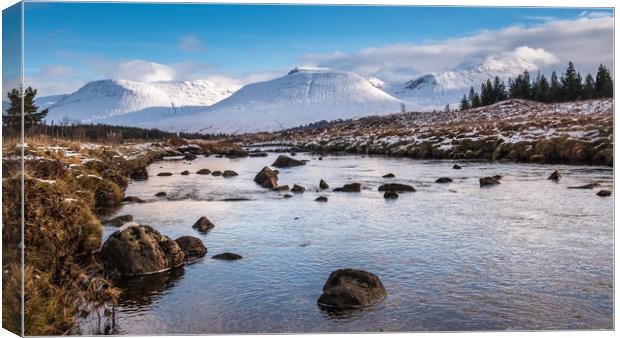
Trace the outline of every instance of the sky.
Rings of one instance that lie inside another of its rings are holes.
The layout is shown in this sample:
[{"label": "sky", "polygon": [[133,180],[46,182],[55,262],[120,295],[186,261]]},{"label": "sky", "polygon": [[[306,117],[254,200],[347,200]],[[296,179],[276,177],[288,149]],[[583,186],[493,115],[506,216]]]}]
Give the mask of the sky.
[{"label": "sky", "polygon": [[[26,82],[38,88],[41,96],[72,92],[88,81],[106,78],[116,78],[140,81],[172,81],[205,79],[226,85],[239,85],[273,78],[283,75],[295,66],[318,66],[358,72],[393,83],[404,82],[426,73],[471,66],[523,46],[532,48],[548,58],[541,67],[564,69],[566,61],[571,60],[584,72],[594,72],[600,62],[612,67],[613,55],[613,10],[578,8],[522,8],[329,6],[250,5],[78,3],[25,3],[24,68]],[[554,62],[548,62],[550,54]]]}]

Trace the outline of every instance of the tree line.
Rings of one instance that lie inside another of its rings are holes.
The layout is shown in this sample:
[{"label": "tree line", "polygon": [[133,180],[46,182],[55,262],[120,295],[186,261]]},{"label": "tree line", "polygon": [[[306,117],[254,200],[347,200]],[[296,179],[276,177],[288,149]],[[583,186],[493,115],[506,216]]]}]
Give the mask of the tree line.
[{"label": "tree line", "polygon": [[589,72],[583,80],[581,73],[576,70],[572,62],[569,62],[568,67],[564,73],[559,77],[554,70],[549,81],[544,74],[538,73],[533,79],[527,70],[518,75],[515,79],[509,78],[507,86],[498,76],[481,84],[479,93],[470,87],[469,93],[462,98],[460,104],[460,110],[485,106],[508,99],[524,99],[542,102],[561,102],[613,97],[613,82],[609,69],[601,64],[594,78]]}]

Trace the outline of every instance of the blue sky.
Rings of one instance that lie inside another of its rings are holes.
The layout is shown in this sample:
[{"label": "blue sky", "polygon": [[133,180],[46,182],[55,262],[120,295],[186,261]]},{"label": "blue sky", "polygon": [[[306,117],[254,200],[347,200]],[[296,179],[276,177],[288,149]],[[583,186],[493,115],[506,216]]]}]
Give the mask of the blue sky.
[{"label": "blue sky", "polygon": [[[25,3],[25,76],[39,85],[46,94],[67,91],[87,81],[105,77],[124,77],[118,69],[132,70],[125,63],[137,60],[163,68],[141,67],[137,73],[153,71],[158,73],[148,79],[178,80],[199,77],[229,78],[239,82],[271,77],[275,74],[301,64],[336,66],[350,70],[394,76],[399,68],[409,75],[453,67],[464,61],[485,57],[482,45],[477,52],[464,55],[456,53],[462,60],[446,60],[430,56],[416,64],[410,64],[406,55],[395,55],[393,49],[399,46],[413,47],[443,45],[451,41],[480,37],[491,32],[501,32],[516,27],[525,31],[530,28],[583,19],[595,20],[613,14],[610,10],[531,8],[390,7],[373,7],[251,5],[73,3]],[[392,54],[365,61],[366,52],[385,51]],[[514,45],[530,45],[528,40],[520,41],[518,36]],[[412,59],[424,57],[414,53],[410,55]],[[390,66],[377,66],[379,62]],[[539,42],[532,41],[533,47]]]}]

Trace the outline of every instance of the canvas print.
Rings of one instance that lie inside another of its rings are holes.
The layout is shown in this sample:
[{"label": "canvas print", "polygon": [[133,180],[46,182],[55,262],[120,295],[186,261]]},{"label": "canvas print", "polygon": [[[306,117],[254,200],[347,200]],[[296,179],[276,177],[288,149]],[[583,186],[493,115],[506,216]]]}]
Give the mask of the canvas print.
[{"label": "canvas print", "polygon": [[129,335],[548,330],[614,330],[613,144],[614,102],[614,8],[530,7],[476,7],[118,3],[36,2],[21,2],[3,10],[2,165],[2,326],[17,335]]}]

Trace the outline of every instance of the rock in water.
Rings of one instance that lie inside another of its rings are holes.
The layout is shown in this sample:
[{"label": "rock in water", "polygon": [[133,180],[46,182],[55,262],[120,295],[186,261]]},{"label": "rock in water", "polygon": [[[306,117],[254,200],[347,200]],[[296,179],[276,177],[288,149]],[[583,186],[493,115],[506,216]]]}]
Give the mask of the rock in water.
[{"label": "rock in water", "polygon": [[415,192],[416,190],[415,188],[409,185],[396,183],[388,183],[390,184],[385,184],[381,185],[378,189],[378,191],[385,191],[404,192]]},{"label": "rock in water", "polygon": [[548,178],[548,180],[560,181],[559,180],[561,177],[561,175],[558,170],[555,170]]},{"label": "rock in water", "polygon": [[485,178],[480,178],[479,181],[481,187],[483,186],[487,186],[500,184],[500,181],[494,177],[483,177]]},{"label": "rock in water", "polygon": [[123,199],[124,202],[139,203],[144,203],[146,202],[138,197],[134,196],[128,196]]},{"label": "rock in water", "polygon": [[450,183],[454,181],[450,178],[446,177],[440,177],[442,178],[438,178],[435,182],[436,183]]},{"label": "rock in water", "polygon": [[329,187],[329,185],[322,179],[321,178],[319,185],[320,189],[328,189]]},{"label": "rock in water", "polygon": [[353,269],[341,269],[331,273],[323,288],[323,292],[317,302],[320,307],[335,309],[355,309],[370,306],[383,300],[387,295],[385,288],[377,276],[369,272]]},{"label": "rock in water", "polygon": [[298,166],[305,165],[306,161],[294,159],[288,156],[284,155],[280,155],[272,165],[273,167],[284,168]]},{"label": "rock in water", "polygon": [[289,186],[287,185],[281,185],[283,186],[278,186],[272,189],[275,191],[289,191]]},{"label": "rock in water", "polygon": [[118,227],[122,226],[125,223],[132,222],[133,220],[133,216],[131,215],[122,215],[112,219],[104,221],[103,223],[107,225]]},{"label": "rock in water", "polygon": [[345,184],[344,186],[337,188],[333,189],[333,191],[338,192],[361,192],[361,184],[357,183],[351,183],[349,184]]},{"label": "rock in water", "polygon": [[278,178],[277,173],[273,170],[268,167],[265,167],[255,176],[254,181],[262,187],[272,189],[278,186],[277,182]]},{"label": "rock in water", "polygon": [[242,256],[234,253],[226,252],[225,253],[219,254],[212,256],[212,259],[225,260],[231,261],[233,260],[237,260],[242,258]]},{"label": "rock in water", "polygon": [[597,187],[600,187],[600,184],[596,182],[594,182],[580,186],[571,186],[567,188],[569,189],[593,189]]},{"label": "rock in water", "polygon": [[208,169],[201,169],[197,171],[197,174],[202,175],[207,175],[211,174],[211,171]]},{"label": "rock in water", "polygon": [[399,196],[397,192],[393,191],[386,191],[384,194],[384,198],[387,199],[397,199]]},{"label": "rock in water", "polygon": [[157,176],[172,176],[173,174],[169,172],[160,172],[162,173],[158,173]]},{"label": "rock in water", "polygon": [[155,197],[163,197],[167,196],[167,193],[162,191],[157,193],[156,192]]},{"label": "rock in water", "polygon": [[461,169],[463,168],[459,165],[457,164],[453,164],[455,165],[451,168],[453,169],[457,169],[455,170]]},{"label": "rock in water", "polygon": [[192,236],[181,236],[174,241],[178,244],[185,254],[187,260],[197,258],[203,257],[207,253],[207,249],[203,243],[200,239]]},{"label": "rock in water", "polygon": [[602,197],[607,197],[611,196],[611,190],[607,190],[603,189],[604,190],[600,190],[596,195]]},{"label": "rock in water", "polygon": [[315,201],[320,202],[327,202],[328,200],[329,199],[325,196],[320,196],[316,198]]},{"label": "rock in water", "polygon": [[295,184],[291,190],[291,192],[296,193],[304,193],[305,191],[305,187]]},{"label": "rock in water", "polygon": [[396,176],[392,173],[388,173],[388,174],[381,176],[384,178],[393,178]]},{"label": "rock in water", "polygon": [[214,224],[204,216],[203,216],[191,227],[198,231],[203,232],[207,232],[214,227]]},{"label": "rock in water", "polygon": [[213,176],[222,176],[223,173],[221,171],[217,170],[215,171],[214,171],[210,174]]},{"label": "rock in water", "polygon": [[144,168],[140,168],[135,170],[130,174],[130,178],[134,180],[147,180],[148,178],[148,173],[146,169]]},{"label": "rock in water", "polygon": [[230,170],[225,170],[222,174],[223,177],[231,177],[238,176],[238,173],[234,171]]},{"label": "rock in water", "polygon": [[186,153],[183,159],[188,161],[192,161],[196,159],[198,157],[195,154],[191,153]]},{"label": "rock in water", "polygon": [[284,194],[283,197],[284,198],[286,199],[294,197],[290,194]]},{"label": "rock in water", "polygon": [[113,278],[127,276],[135,276],[153,273],[180,266],[185,263],[185,254],[179,245],[173,240],[166,236],[162,235],[150,226],[142,225],[130,226],[123,230],[113,233],[103,245],[101,251],[101,256],[105,267],[106,273]]},{"label": "rock in water", "polygon": [[181,175],[189,175],[190,173],[190,172],[186,170],[182,172],[181,171]]}]

